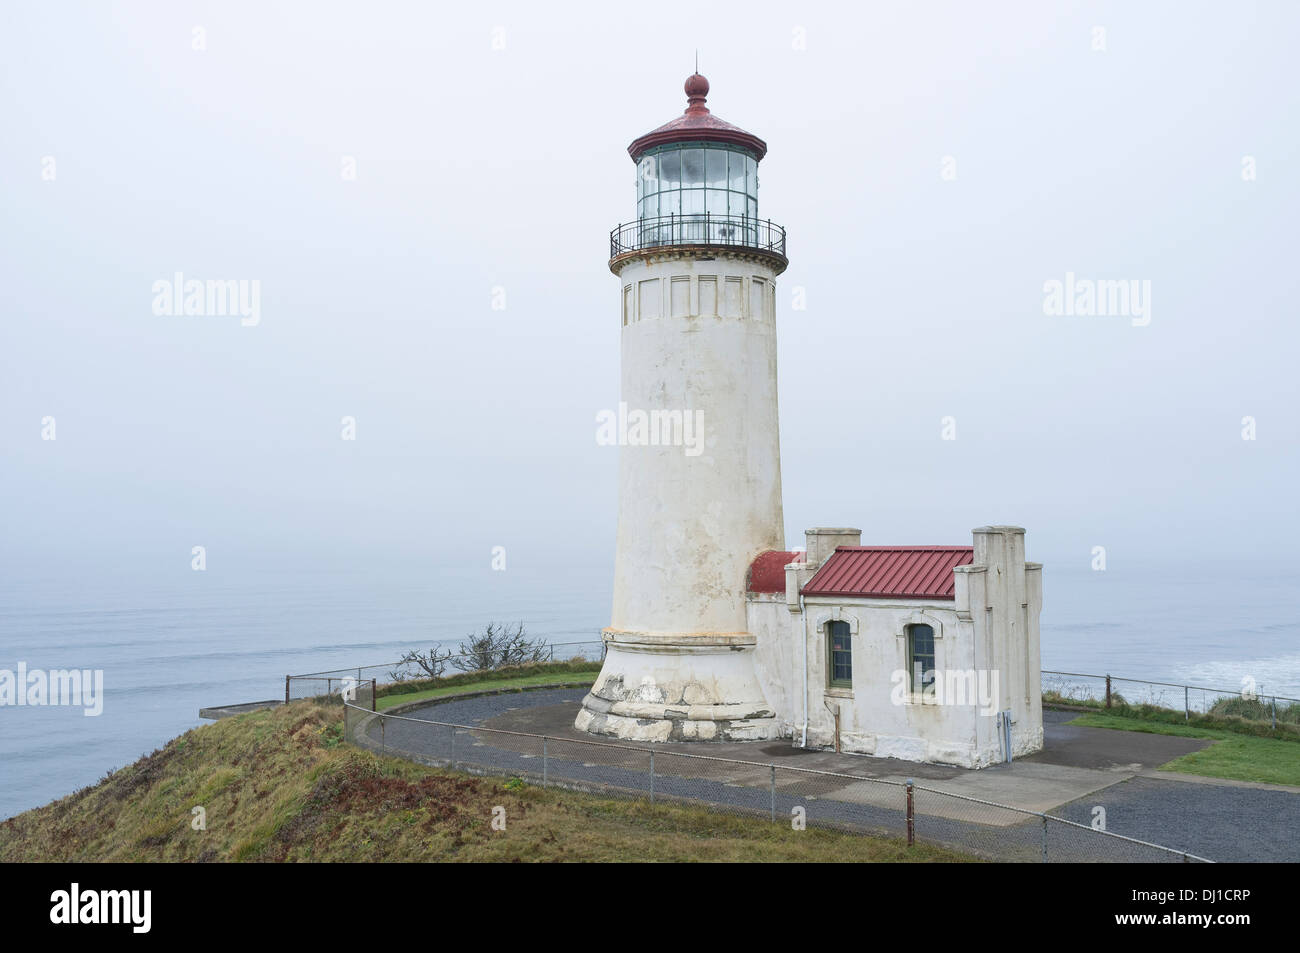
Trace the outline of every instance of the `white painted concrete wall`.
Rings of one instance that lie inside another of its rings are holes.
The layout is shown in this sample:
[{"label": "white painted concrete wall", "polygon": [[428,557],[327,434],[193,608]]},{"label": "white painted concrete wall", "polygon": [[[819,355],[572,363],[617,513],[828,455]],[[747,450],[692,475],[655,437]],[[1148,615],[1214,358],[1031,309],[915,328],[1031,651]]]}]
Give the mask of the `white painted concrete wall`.
[{"label": "white painted concrete wall", "polygon": [[[812,575],[817,563],[788,571],[787,596],[751,595],[747,606],[750,630],[757,637],[756,668],[764,693],[773,706],[784,737],[800,740],[804,721],[803,651],[807,653],[808,739],[812,747],[832,747],[835,742],[834,708],[839,710],[842,751],[979,768],[1003,759],[997,711],[1012,710],[1014,757],[1042,749],[1042,727],[1038,621],[1041,608],[1041,566],[1024,562],[1024,531],[1013,527],[986,527],[974,531],[975,564],[955,571],[956,600],[914,600],[807,597],[801,612],[796,591]],[[969,691],[971,673],[987,691],[995,686],[988,674],[997,671],[996,692],[985,704],[928,704],[910,692],[899,693],[891,676],[908,666],[906,625],[925,623],[935,628],[935,663],[939,673],[954,673],[950,685]],[[828,686],[827,622],[849,621],[853,653],[853,685],[848,689]]]},{"label": "white painted concrete wall", "polygon": [[777,733],[780,737],[791,737],[797,720],[796,715],[801,709],[799,643],[792,637],[791,616],[783,594],[751,594],[747,608],[749,632],[755,637],[754,668],[764,696],[774,712],[778,724]]},{"label": "white painted concrete wall", "polygon": [[760,551],[784,548],[777,404],[775,309],[775,271],[765,258],[719,253],[712,261],[672,252],[630,261],[621,270],[622,398],[629,408],[702,411],[707,444],[699,456],[689,456],[677,446],[620,447],[619,515],[611,629],[664,634],[745,632],[745,579],[749,564]]},{"label": "white painted concrete wall", "polygon": [[649,445],[620,445],[619,511],[611,624],[605,632],[606,661],[575,723],[582,730],[640,740],[754,740],[775,737],[777,726],[754,669],[755,639],[747,632],[746,581],[749,565],[761,551],[784,548],[776,376],[775,283],[778,263],[769,256],[736,250],[692,251],[668,249],[626,260],[620,267],[621,399],[629,412],[672,411],[703,423],[704,443],[690,448],[661,437]]}]

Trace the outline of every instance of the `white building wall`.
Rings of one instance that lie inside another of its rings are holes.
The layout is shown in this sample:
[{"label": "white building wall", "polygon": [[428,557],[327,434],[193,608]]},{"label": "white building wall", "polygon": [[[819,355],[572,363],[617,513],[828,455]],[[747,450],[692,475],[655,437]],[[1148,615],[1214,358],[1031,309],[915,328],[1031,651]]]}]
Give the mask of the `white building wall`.
[{"label": "white building wall", "polygon": [[[1042,604],[1041,565],[1025,562],[1024,530],[1018,527],[993,526],[974,529],[974,561],[972,567],[960,567],[955,573],[959,582],[964,576],[977,583],[969,587],[967,611],[978,623],[978,666],[998,673],[1000,682],[999,709],[1011,711],[1013,757],[1040,750],[1043,744],[1039,618]],[[978,725],[980,751],[992,752],[993,760],[1001,759],[1003,744],[997,720],[981,719]]]},{"label": "white building wall", "polygon": [[[1004,760],[998,711],[1011,709],[1013,756],[1021,756],[1042,748],[1039,640],[1041,565],[1024,563],[1023,530],[1012,527],[987,527],[974,531],[975,564],[956,569],[954,600],[914,600],[807,597],[800,608],[797,592],[817,566],[787,570],[787,596],[751,594],[748,603],[749,630],[757,637],[756,668],[763,691],[774,709],[783,736],[801,742],[804,729],[804,665],[807,672],[807,733],[809,746],[831,748],[835,743],[835,710],[840,714],[839,739],[841,751],[978,768]],[[907,625],[925,623],[935,630],[935,663],[948,704],[927,703],[894,677],[908,668]],[[850,689],[828,686],[827,622],[848,621],[851,630],[853,683]]]},{"label": "white building wall", "polygon": [[775,270],[769,258],[721,251],[709,261],[674,251],[632,259],[622,267],[622,400],[632,410],[700,411],[706,444],[699,455],[687,455],[682,446],[625,446],[620,448],[619,509],[611,629],[660,634],[733,633],[745,631],[745,582],[748,566],[761,551],[784,548],[776,374]]},{"label": "white building wall", "polygon": [[703,444],[659,439],[620,446],[618,525],[611,624],[605,631],[606,661],[574,724],[581,730],[639,740],[752,740],[776,737],[777,723],[754,670],[756,639],[747,631],[746,580],[750,564],[759,553],[784,547],[776,373],[775,281],[782,259],[738,249],[667,249],[637,255],[612,266],[620,279],[621,400],[629,413],[679,413],[702,428]]},{"label": "white building wall", "polygon": [[[809,660],[809,744],[828,748],[835,744],[835,710],[840,714],[840,750],[911,760],[964,764],[972,760],[975,747],[974,724],[968,713],[953,707],[922,704],[895,675],[907,672],[906,625],[921,622],[934,627],[936,668],[968,668],[972,639],[960,637],[958,619],[950,602],[936,600],[901,603],[897,600],[873,601],[838,598],[810,598],[805,600],[802,633]],[[849,622],[852,647],[852,688],[829,687],[827,625],[831,621]]]},{"label": "white building wall", "polygon": [[801,684],[798,665],[798,643],[792,636],[792,616],[783,594],[759,594],[750,594],[747,606],[747,629],[756,639],[754,658],[755,671],[764,696],[774,712],[778,725],[779,737],[792,737],[795,715],[802,703],[797,689]]}]

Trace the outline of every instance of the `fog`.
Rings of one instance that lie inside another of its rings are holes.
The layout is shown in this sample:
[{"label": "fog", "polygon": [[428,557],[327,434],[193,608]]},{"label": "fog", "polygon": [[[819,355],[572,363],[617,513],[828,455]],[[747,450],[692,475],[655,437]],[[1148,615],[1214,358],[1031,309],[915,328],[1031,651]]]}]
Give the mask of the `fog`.
[{"label": "fog", "polygon": [[[11,5],[0,28],[0,275],[3,337],[0,341],[0,569],[9,574],[186,573],[194,545],[205,545],[209,568],[483,562],[504,545],[514,566],[610,569],[615,528],[617,448],[596,443],[597,414],[619,405],[619,284],[607,269],[609,229],[635,216],[630,140],[680,114],[697,52],[714,113],[766,139],[758,212],[787,228],[790,267],[777,286],[784,497],[788,543],[810,525],[859,525],[865,543],[967,543],[971,527],[996,522],[1026,526],[1030,559],[1083,570],[1101,545],[1112,568],[1203,560],[1276,561],[1298,535],[1297,300],[1300,9],[1291,4],[1064,3],[801,5],[276,4],[223,2]],[[259,283],[259,318],[155,314],[155,284],[176,275]],[[1045,314],[1045,283],[1068,279],[1149,281],[1148,318]]]}]

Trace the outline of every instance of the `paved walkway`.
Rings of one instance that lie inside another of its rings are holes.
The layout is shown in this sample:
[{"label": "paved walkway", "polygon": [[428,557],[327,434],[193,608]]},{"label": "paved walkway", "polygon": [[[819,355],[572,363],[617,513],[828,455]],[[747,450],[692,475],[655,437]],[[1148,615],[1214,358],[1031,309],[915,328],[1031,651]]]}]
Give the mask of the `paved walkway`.
[{"label": "paved walkway", "polygon": [[[1074,714],[1051,712],[1045,714],[1045,752],[1031,757],[977,771],[961,768],[792,747],[789,741],[750,743],[673,743],[653,745],[656,750],[760,762],[835,772],[898,782],[911,778],[929,788],[1043,813],[1208,745],[1207,740],[1059,725]],[[588,742],[593,737],[572,727],[581,695],[570,691],[561,700],[515,696],[495,714],[472,722],[490,728],[517,731]],[[432,720],[453,721],[452,713],[464,710],[458,705],[429,713]]]},{"label": "paved walkway", "polygon": [[[404,713],[407,718],[495,729],[457,732],[390,719],[382,729],[376,720],[368,731],[371,741],[425,760],[471,762],[493,771],[541,773],[542,744],[534,738],[496,732],[514,732],[548,736],[546,758],[550,778],[642,791],[648,787],[650,750],[654,750],[656,792],[705,800],[721,808],[787,812],[797,804],[814,818],[900,834],[903,794],[897,783],[912,777],[923,788],[1005,804],[1089,824],[1096,806],[1104,807],[1110,831],[1220,860],[1300,860],[1300,843],[1283,832],[1300,830],[1300,795],[1281,789],[1160,778],[1158,765],[1211,744],[1207,740],[1071,726],[1072,712],[1045,712],[1045,750],[1034,756],[979,771],[791,747],[790,742],[627,744],[612,748],[592,743],[593,737],[572,728],[584,689],[564,688],[445,701]],[[917,791],[917,836],[982,850],[990,856],[1039,859],[1043,822],[1021,814]],[[1050,860],[1120,859],[1150,860],[1171,858],[1139,848],[1122,857],[1121,842],[1052,823],[1048,834]],[[787,768],[849,774],[896,784],[828,777]],[[720,764],[690,755],[739,760],[751,764]]]}]

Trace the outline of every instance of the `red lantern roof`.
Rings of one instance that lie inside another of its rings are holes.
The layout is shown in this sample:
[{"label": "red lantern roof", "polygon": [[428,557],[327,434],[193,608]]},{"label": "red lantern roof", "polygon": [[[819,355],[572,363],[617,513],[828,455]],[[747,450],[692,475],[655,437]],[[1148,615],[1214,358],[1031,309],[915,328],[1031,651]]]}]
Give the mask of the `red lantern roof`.
[{"label": "red lantern roof", "polygon": [[709,88],[708,80],[697,72],[688,77],[684,87],[688,100],[688,105],[683,115],[636,139],[627,149],[635,162],[650,148],[675,142],[702,141],[729,143],[753,151],[756,160],[761,160],[766,152],[766,143],[756,136],[713,115],[705,104]]}]

